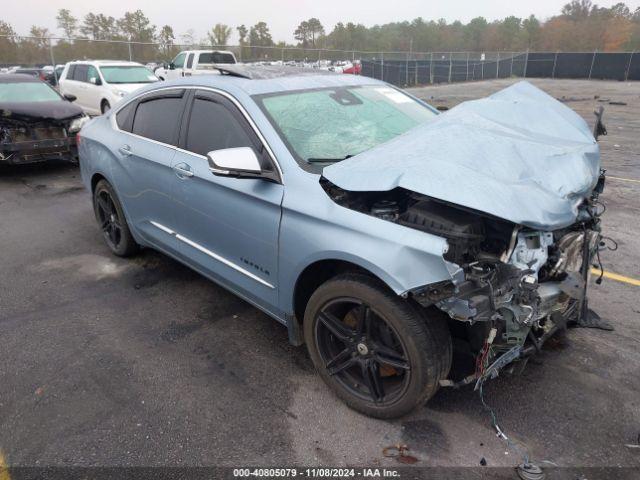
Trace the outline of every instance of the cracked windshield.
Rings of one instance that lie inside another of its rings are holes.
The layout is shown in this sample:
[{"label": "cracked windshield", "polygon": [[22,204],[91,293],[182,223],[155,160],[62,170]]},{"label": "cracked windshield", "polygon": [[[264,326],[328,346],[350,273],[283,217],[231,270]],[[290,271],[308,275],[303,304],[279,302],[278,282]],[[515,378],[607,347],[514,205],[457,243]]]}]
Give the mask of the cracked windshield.
[{"label": "cracked windshield", "polygon": [[437,113],[399,91],[389,87],[368,86],[362,87],[330,88],[265,96],[258,100],[298,161],[313,163],[333,163],[350,157],[374,147],[434,118]]}]

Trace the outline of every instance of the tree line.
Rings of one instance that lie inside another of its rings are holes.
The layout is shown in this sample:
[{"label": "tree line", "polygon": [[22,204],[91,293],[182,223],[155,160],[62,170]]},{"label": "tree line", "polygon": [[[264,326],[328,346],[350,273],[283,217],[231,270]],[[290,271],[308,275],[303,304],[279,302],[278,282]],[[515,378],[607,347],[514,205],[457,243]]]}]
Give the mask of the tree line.
[{"label": "tree line", "polygon": [[[335,53],[331,56],[350,58],[346,52],[440,52],[459,51],[482,52],[505,51],[625,51],[640,50],[640,7],[633,11],[623,2],[608,8],[599,6],[588,0],[573,0],[564,6],[559,14],[543,21],[532,15],[526,18],[512,16],[490,22],[483,17],[477,17],[464,24],[459,21],[429,20],[419,17],[409,21],[395,22],[369,27],[362,24],[339,22],[328,32],[317,17],[302,21],[292,33],[297,43],[275,42],[266,22],[261,21],[252,26],[241,25],[234,27],[218,22],[200,39],[192,29],[177,35],[171,25],[155,26],[141,10],[126,13],[120,18],[90,12],[82,18],[75,17],[68,9],[60,9],[56,17],[57,33],[41,26],[32,25],[27,38],[20,37],[9,23],[0,20],[0,64],[19,64],[49,63],[51,54],[48,37],[64,37],[53,43],[53,53],[57,63],[79,58],[132,58],[138,61],[168,60],[186,46],[228,46],[234,33],[236,40],[235,54],[244,59],[320,59],[316,49],[343,50],[345,54]],[[106,40],[135,42],[130,44],[101,42]],[[285,55],[281,48],[298,47],[299,51],[287,50]]]}]

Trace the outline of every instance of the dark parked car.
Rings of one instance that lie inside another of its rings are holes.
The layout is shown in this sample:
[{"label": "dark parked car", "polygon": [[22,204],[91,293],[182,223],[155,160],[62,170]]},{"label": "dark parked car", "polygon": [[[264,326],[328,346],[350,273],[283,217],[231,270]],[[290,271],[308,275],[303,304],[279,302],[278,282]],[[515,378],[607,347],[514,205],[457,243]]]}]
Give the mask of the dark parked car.
[{"label": "dark parked car", "polygon": [[15,74],[0,75],[0,163],[31,163],[55,159],[65,159],[73,161],[77,159],[76,135],[89,119],[80,108],[72,103],[73,97],[65,98],[46,83],[34,76]]},{"label": "dark parked car", "polygon": [[57,83],[56,77],[53,71],[48,71],[43,69],[37,68],[21,68],[12,73],[18,74],[29,75],[39,78],[39,79],[48,83],[54,87]]}]

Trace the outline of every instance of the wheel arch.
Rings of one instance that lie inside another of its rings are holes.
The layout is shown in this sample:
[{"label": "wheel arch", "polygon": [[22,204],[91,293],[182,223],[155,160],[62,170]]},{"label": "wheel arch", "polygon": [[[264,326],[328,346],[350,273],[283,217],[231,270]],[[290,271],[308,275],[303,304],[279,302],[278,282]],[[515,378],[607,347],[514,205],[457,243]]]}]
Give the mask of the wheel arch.
[{"label": "wheel arch", "polygon": [[100,171],[95,171],[90,178],[90,191],[93,198],[97,184],[102,180],[105,180],[111,187],[114,191],[120,202],[120,204],[131,233],[135,240],[140,245],[145,245],[144,240],[137,231],[134,224],[131,222],[129,213],[126,205],[120,200],[121,198],[116,187],[106,174]]},{"label": "wheel arch", "polygon": [[96,185],[97,185],[99,181],[104,180],[110,183],[106,176],[99,172],[95,172],[92,176],[90,180],[91,193],[93,194],[95,191]]},{"label": "wheel arch", "polygon": [[393,292],[398,293],[399,289],[395,282],[382,273],[377,271],[375,267],[357,259],[325,258],[314,261],[306,266],[297,277],[293,290],[292,305],[294,317],[298,324],[301,324],[304,317],[304,312],[310,298],[318,287],[335,276],[348,272],[361,273],[369,276],[379,281]]},{"label": "wheel arch", "polygon": [[102,98],[99,105],[100,105],[100,110],[102,115],[103,108],[105,104],[108,104],[110,108],[112,107],[111,102],[106,98]]}]

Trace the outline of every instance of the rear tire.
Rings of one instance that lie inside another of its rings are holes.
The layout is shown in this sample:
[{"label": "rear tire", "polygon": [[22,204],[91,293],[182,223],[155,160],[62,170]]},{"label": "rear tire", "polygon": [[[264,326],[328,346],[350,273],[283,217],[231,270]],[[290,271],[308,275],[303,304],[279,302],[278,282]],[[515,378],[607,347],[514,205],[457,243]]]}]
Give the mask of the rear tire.
[{"label": "rear tire", "polygon": [[102,231],[105,242],[112,252],[117,256],[126,257],[135,253],[140,249],[132,236],[121,205],[113,188],[106,180],[100,180],[95,187],[93,199],[94,212],[98,223]]},{"label": "rear tire", "polygon": [[378,418],[395,418],[406,414],[432,397],[438,389],[439,380],[448,373],[451,340],[447,330],[433,326],[418,308],[398,296],[375,278],[361,274],[344,274],[327,281],[314,292],[307,305],[304,318],[304,336],[311,359],[324,382],[350,407],[367,415]]}]

